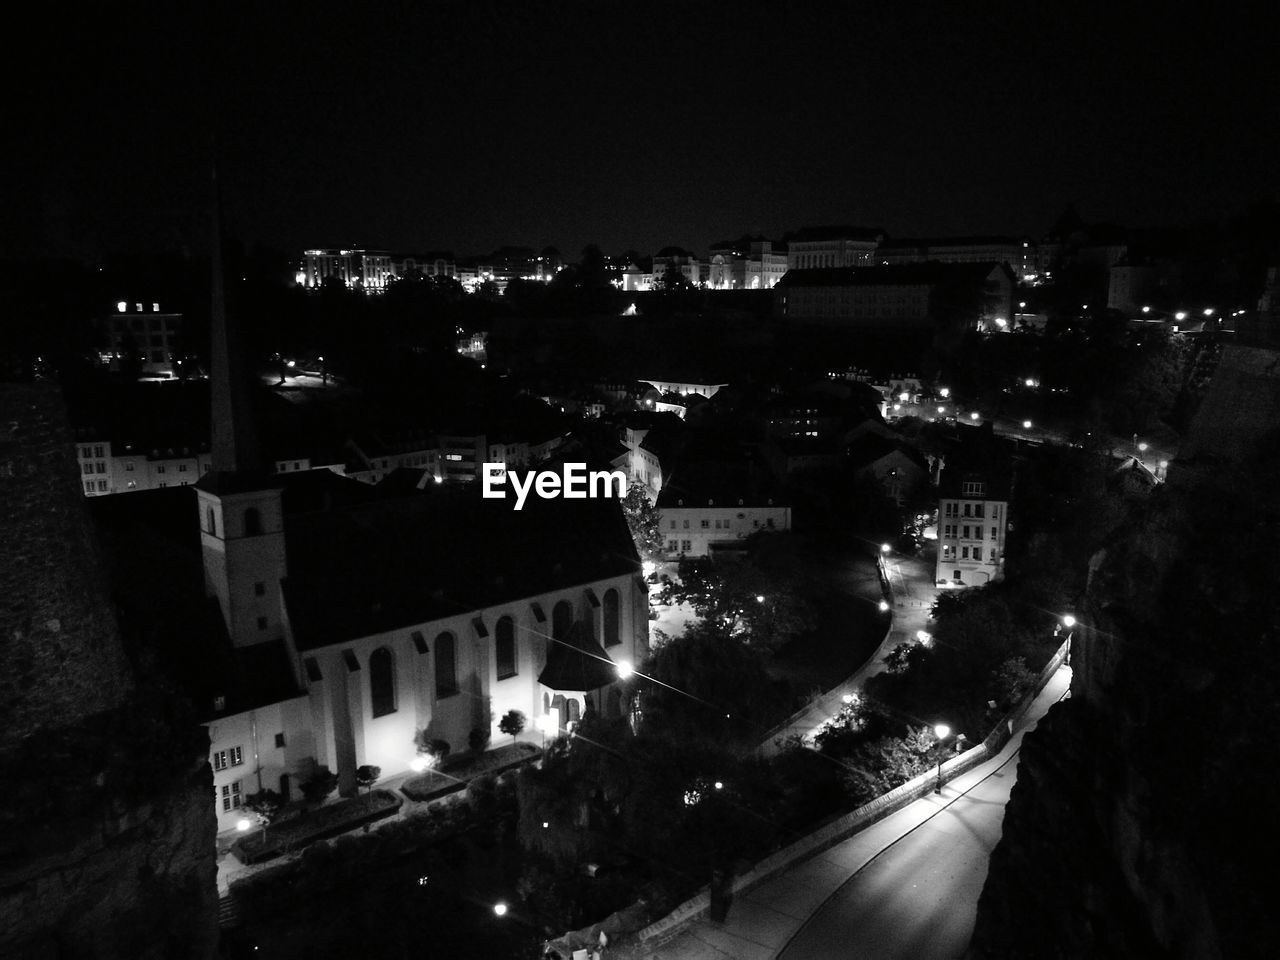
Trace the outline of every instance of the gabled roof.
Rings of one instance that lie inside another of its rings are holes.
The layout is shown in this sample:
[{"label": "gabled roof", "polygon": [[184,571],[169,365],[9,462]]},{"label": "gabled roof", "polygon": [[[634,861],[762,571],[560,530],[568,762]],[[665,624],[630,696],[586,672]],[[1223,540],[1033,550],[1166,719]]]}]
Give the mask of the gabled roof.
[{"label": "gabled roof", "polygon": [[875,432],[868,431],[863,433],[850,443],[846,449],[852,465],[856,468],[866,467],[895,452],[899,452],[922,470],[927,471],[928,465],[924,458],[916,448],[911,445]]},{"label": "gabled roof", "polygon": [[586,624],[580,621],[572,625],[565,637],[558,641],[550,641],[546,665],[538,677],[538,683],[557,691],[592,691],[608,685],[618,679],[616,665],[603,648],[590,634]]}]

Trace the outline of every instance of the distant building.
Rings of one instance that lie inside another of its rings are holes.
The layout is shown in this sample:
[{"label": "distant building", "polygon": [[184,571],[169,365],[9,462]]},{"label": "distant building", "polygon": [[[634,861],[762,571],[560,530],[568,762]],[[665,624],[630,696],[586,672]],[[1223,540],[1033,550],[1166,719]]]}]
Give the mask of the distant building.
[{"label": "distant building", "polygon": [[876,250],[885,237],[884,230],[840,225],[805,227],[786,237],[788,270],[799,270],[867,266],[874,265]]},{"label": "distant building", "polygon": [[420,254],[396,253],[389,255],[392,271],[396,278],[431,277],[455,277],[457,273],[457,265],[452,252],[429,252]]},{"label": "distant building", "polygon": [[728,384],[722,383],[713,383],[697,382],[685,380],[671,381],[663,379],[649,379],[641,382],[651,385],[661,394],[672,394],[683,395],[696,394],[709,398],[715,395],[718,390]]},{"label": "distant building", "polygon": [[791,320],[834,326],[910,330],[956,331],[994,329],[1013,315],[1014,276],[1008,266],[992,263],[929,263],[859,268],[832,268],[792,271],[774,288],[774,314]]},{"label": "distant building", "polygon": [[183,325],[182,313],[161,312],[159,302],[121,302],[116,305],[116,312],[97,321],[97,326],[103,337],[103,348],[99,356],[100,361],[114,371],[126,370],[132,365],[141,375],[168,378],[175,376],[175,361],[183,359],[176,354]]},{"label": "distant building", "polygon": [[772,242],[763,238],[744,237],[736,241],[723,241],[711,247],[709,255],[707,282],[712,290],[762,289],[772,288],[788,270],[788,255],[782,251],[775,251]]},{"label": "distant building", "polygon": [[662,283],[668,269],[674,269],[680,271],[692,286],[698,286],[702,281],[702,264],[695,254],[677,247],[666,247],[653,257],[652,284]]},{"label": "distant building", "polygon": [[874,480],[882,485],[886,495],[902,506],[928,481],[930,472],[929,464],[921,453],[910,445],[900,440],[891,439],[872,431],[866,431],[845,449],[854,473],[855,481]]},{"label": "distant building", "polygon": [[669,486],[658,497],[657,506],[661,516],[659,527],[666,542],[666,552],[671,559],[679,556],[702,557],[725,551],[741,550],[747,537],[760,532],[783,532],[791,530],[791,508],[771,496],[747,492],[745,488],[736,492],[725,487],[712,492]]},{"label": "distant building", "polygon": [[938,544],[936,578],[940,585],[965,587],[984,585],[1002,576],[1011,482],[1009,467],[985,428],[979,428],[979,434],[947,458],[939,482]]},{"label": "distant building", "polygon": [[77,441],[77,456],[81,473],[81,483],[85,496],[90,497],[192,485],[212,467],[210,449],[207,440],[191,446],[150,446],[91,436]]},{"label": "distant building", "polygon": [[683,425],[680,417],[670,413],[636,413],[625,416],[621,422],[619,439],[627,451],[627,472],[630,479],[643,485],[648,496],[655,502],[660,493],[683,434]]},{"label": "distant building", "polygon": [[1035,278],[1037,271],[1037,250],[1028,238],[998,237],[967,237],[920,239],[904,239],[881,242],[876,251],[876,263],[890,265],[933,261],[952,263],[1000,263],[1009,266],[1018,282],[1023,282]]},{"label": "distant building", "polygon": [[350,289],[361,292],[375,294],[383,293],[395,274],[392,267],[391,255],[384,251],[360,250],[332,250],[313,249],[305,251],[303,263],[298,279],[300,285],[309,290],[319,290],[328,278],[336,278]]}]

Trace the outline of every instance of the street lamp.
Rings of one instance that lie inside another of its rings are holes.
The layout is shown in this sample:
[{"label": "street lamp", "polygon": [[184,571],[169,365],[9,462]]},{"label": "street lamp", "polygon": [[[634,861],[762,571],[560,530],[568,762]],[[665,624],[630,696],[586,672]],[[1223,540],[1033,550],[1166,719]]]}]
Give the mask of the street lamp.
[{"label": "street lamp", "polygon": [[1028,419],[1022,422],[1023,429],[1031,429],[1032,425],[1032,421]]},{"label": "street lamp", "polygon": [[508,911],[508,907],[505,903],[500,901],[493,905],[493,911],[496,916],[501,917],[505,916]]},{"label": "street lamp", "polygon": [[951,730],[949,726],[945,724],[937,724],[934,729],[935,735],[939,742],[937,772],[935,790],[935,794],[941,795],[943,791],[942,767],[943,757],[944,756],[943,745],[950,734]]},{"label": "street lamp", "polygon": [[558,717],[550,714],[546,714],[538,718],[536,725],[542,734],[542,744],[544,751],[546,746],[546,738],[548,734],[556,736],[559,730],[559,724]]},{"label": "street lamp", "polygon": [[616,663],[616,670],[618,678],[624,680],[628,679],[633,674],[634,670],[633,666],[629,661],[623,660]]},{"label": "street lamp", "polygon": [[890,545],[887,543],[882,543],[880,547],[881,554],[888,554],[891,549]]},{"label": "street lamp", "polygon": [[887,601],[882,599],[878,604],[878,608],[880,612],[884,613],[889,611],[890,607],[889,603]]}]

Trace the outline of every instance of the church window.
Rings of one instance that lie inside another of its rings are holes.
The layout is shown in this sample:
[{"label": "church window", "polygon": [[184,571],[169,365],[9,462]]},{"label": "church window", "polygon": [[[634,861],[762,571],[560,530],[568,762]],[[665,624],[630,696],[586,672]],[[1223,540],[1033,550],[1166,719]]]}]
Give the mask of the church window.
[{"label": "church window", "polygon": [[436,696],[443,699],[459,693],[457,678],[455,639],[452,633],[444,632],[436,638],[435,647]]},{"label": "church window", "polygon": [[377,718],[396,711],[394,656],[391,650],[386,647],[379,647],[370,654],[369,667],[370,697],[372,709],[372,717]]},{"label": "church window", "polygon": [[553,609],[552,620],[552,635],[555,640],[562,640],[567,635],[572,624],[572,609],[568,601],[559,601]]},{"label": "church window", "polygon": [[495,629],[495,640],[497,679],[502,680],[515,676],[517,672],[517,653],[514,620],[509,616],[504,616],[498,620]]},{"label": "church window", "polygon": [[221,791],[222,803],[224,812],[240,808],[242,804],[242,794],[240,780],[236,782],[222,786]]},{"label": "church window", "polygon": [[618,590],[611,588],[605,592],[603,600],[603,629],[605,646],[612,646],[620,643],[620,607]]}]

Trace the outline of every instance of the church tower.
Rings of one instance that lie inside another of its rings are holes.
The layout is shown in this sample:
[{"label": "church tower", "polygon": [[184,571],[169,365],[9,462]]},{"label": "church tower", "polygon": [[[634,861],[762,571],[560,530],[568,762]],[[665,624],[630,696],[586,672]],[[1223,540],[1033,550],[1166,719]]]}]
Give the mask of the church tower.
[{"label": "church tower", "polygon": [[221,210],[215,169],[214,178],[211,296],[211,373],[212,467],[196,484],[206,593],[217,598],[233,644],[240,647],[277,639],[283,635],[281,583],[286,571],[283,517],[280,488],[263,469],[252,418],[249,372],[235,317],[226,311],[222,257]]}]

